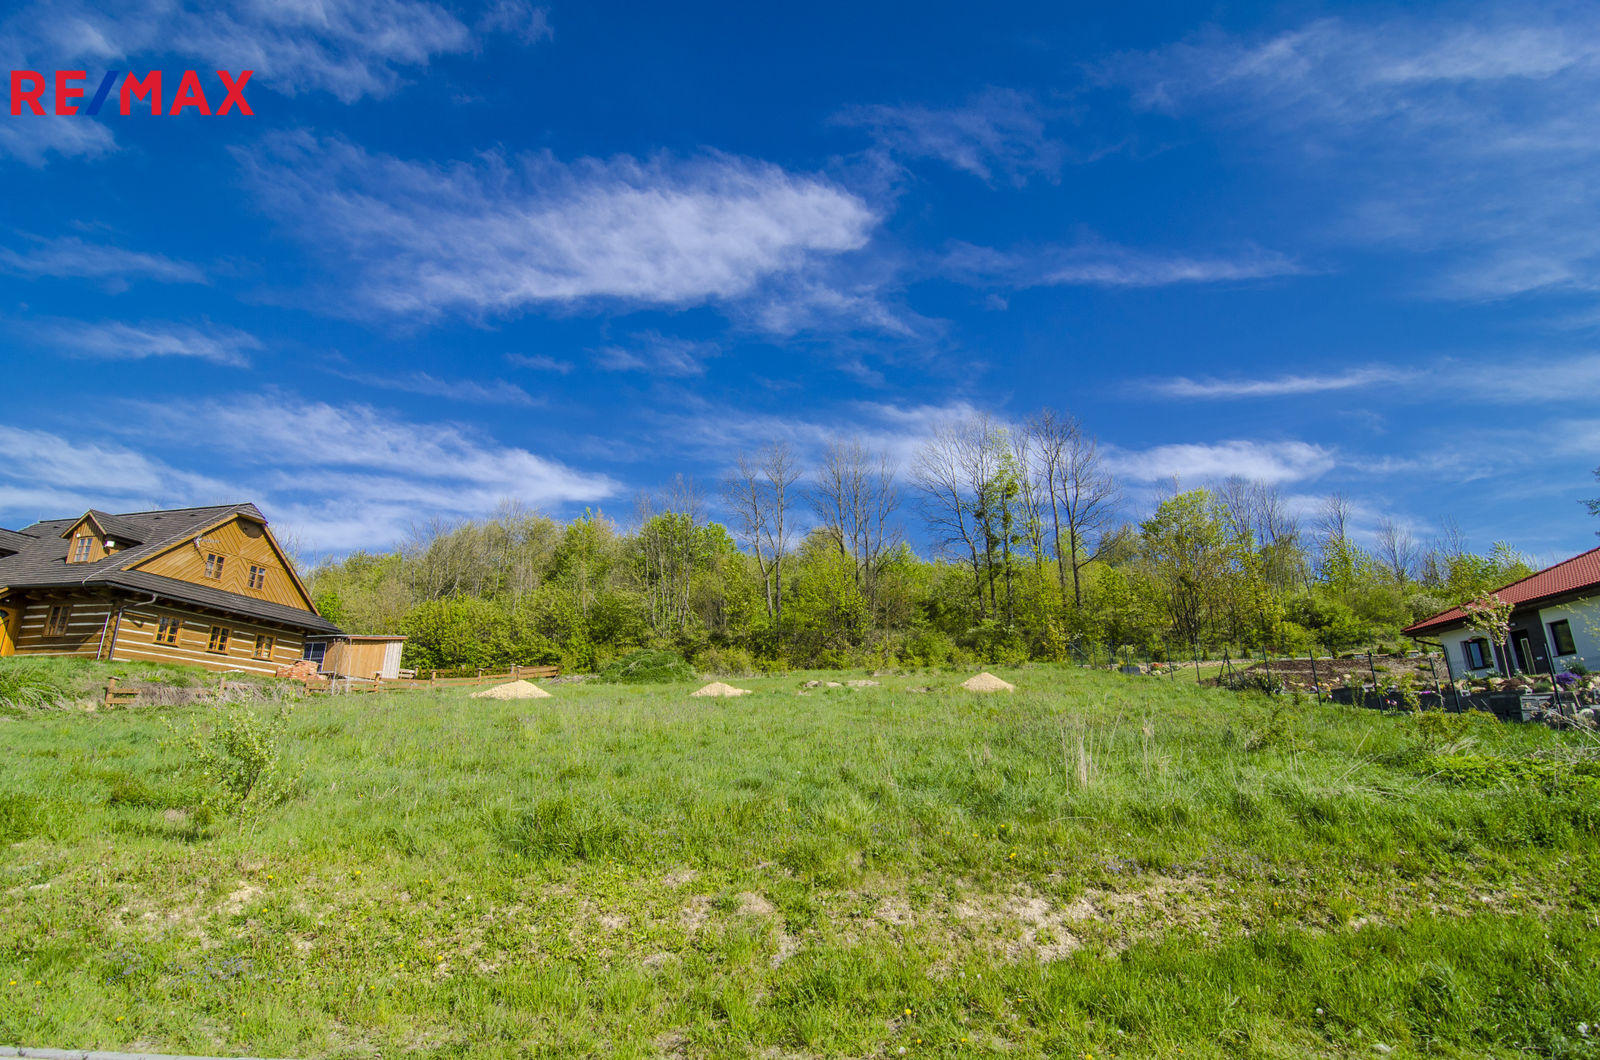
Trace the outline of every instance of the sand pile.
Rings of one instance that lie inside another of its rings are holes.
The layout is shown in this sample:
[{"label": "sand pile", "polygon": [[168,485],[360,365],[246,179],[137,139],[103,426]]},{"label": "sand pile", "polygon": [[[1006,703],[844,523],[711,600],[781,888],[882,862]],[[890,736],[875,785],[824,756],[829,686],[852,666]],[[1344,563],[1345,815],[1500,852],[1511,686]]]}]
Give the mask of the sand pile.
[{"label": "sand pile", "polygon": [[526,680],[518,680],[473,693],[470,698],[511,699],[551,698],[551,693]]},{"label": "sand pile", "polygon": [[1015,686],[987,672],[983,672],[962,683],[961,687],[970,691],[978,692],[1015,691]]},{"label": "sand pile", "polygon": [[714,696],[718,697],[735,696],[750,694],[752,690],[737,688],[722,682],[713,682],[691,693],[692,696]]}]

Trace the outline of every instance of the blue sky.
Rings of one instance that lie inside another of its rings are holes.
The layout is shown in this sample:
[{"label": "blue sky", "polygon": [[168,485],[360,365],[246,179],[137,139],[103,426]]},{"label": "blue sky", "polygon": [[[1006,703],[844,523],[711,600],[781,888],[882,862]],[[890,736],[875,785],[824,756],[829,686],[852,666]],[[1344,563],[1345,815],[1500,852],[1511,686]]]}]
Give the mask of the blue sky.
[{"label": "blue sky", "polygon": [[1162,481],[1194,486],[1228,473],[1268,479],[1306,511],[1334,489],[1353,497],[1361,531],[1392,515],[1425,539],[1453,516],[1477,546],[1505,537],[1544,560],[1591,548],[1597,527],[1578,501],[1600,491],[1600,305],[1600,12],[1591,5],[1347,4],[799,5],[439,4],[416,1],[94,5],[50,0],[0,15],[0,53],[8,69],[86,69],[90,96],[106,70],[166,70],[166,96],[190,67],[219,103],[215,69],[255,70],[244,94],[255,115],[0,116],[1,526],[80,511],[254,500],[313,553],[389,545],[416,523],[486,515],[507,496],[560,516],[595,507],[626,518],[633,494],[685,471],[712,488],[742,448],[786,437],[804,454],[851,433],[907,459],[936,424],[978,410],[1021,420],[1043,404],[1076,413],[1101,439],[1139,517]]}]

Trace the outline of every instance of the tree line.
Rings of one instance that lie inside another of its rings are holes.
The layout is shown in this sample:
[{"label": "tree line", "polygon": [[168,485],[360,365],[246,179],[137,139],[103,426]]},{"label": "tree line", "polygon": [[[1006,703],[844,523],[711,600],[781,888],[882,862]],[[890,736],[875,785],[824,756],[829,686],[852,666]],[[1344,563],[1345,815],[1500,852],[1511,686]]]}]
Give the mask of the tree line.
[{"label": "tree line", "polygon": [[[307,581],[322,614],[352,632],[404,632],[406,665],[424,669],[550,662],[584,672],[639,647],[668,647],[708,668],[739,669],[1084,659],[1099,660],[1330,651],[1399,646],[1404,625],[1532,572],[1525,558],[1505,542],[1474,554],[1453,522],[1425,543],[1391,518],[1358,544],[1351,499],[1335,492],[1306,515],[1269,483],[1234,477],[1189,490],[1167,487],[1144,519],[1129,519],[1122,487],[1092,434],[1074,417],[1046,409],[1020,425],[981,415],[940,426],[905,468],[856,439],[833,442],[808,466],[785,441],[737,455],[733,471],[710,495],[687,477],[638,497],[627,524],[593,510],[565,523],[508,502],[486,520],[415,527],[405,545],[388,553],[359,552],[315,567]],[[907,527],[920,527],[926,555],[912,547]]]}]

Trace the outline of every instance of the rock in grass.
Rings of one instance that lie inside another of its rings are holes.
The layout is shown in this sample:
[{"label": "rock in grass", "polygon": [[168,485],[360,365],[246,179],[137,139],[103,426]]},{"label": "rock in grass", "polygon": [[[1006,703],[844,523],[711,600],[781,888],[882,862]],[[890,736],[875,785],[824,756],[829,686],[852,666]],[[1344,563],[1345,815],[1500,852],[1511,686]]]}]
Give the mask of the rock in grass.
[{"label": "rock in grass", "polygon": [[722,682],[712,682],[690,694],[697,697],[703,696],[724,697],[751,694],[752,690],[737,688]]},{"label": "rock in grass", "polygon": [[961,687],[969,691],[980,692],[1015,691],[1015,686],[987,672],[983,672],[963,682]]},{"label": "rock in grass", "polygon": [[509,699],[551,698],[551,693],[526,680],[518,680],[473,693],[470,698]]}]

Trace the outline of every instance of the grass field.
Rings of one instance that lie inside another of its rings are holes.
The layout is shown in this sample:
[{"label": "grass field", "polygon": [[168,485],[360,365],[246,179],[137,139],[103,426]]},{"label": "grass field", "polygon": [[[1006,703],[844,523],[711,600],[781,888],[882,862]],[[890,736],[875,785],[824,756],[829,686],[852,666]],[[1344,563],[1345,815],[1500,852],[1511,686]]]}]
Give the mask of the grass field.
[{"label": "grass field", "polygon": [[882,678],[883,687],[798,690],[806,675],[738,681],[758,694],[726,700],[688,698],[690,687],[558,685],[551,700],[471,701],[464,691],[322,698],[298,707],[281,750],[295,783],[288,801],[241,820],[202,812],[203,781],[161,715],[181,730],[217,717],[205,706],[101,712],[31,707],[0,722],[0,1043],[267,1056],[1005,1056],[1009,1057],[1600,1056],[1600,777],[1590,737],[1468,719],[1389,717],[1357,709],[1252,699],[1172,681],[1039,667],[1001,672],[1020,692],[982,697],[955,689],[965,674],[921,673]]}]

